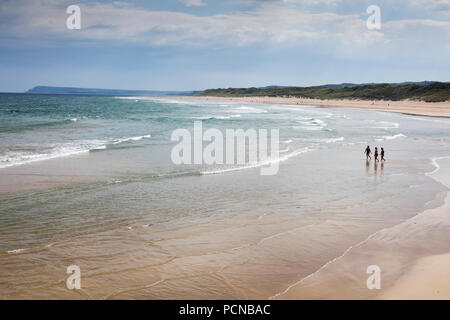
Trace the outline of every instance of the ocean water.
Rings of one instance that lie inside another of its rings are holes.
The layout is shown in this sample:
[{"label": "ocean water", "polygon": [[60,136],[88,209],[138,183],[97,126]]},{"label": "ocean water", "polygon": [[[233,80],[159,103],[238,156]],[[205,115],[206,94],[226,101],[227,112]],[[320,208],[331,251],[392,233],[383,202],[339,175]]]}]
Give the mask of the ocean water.
[{"label": "ocean water", "polygon": [[[2,298],[115,298],[161,299],[168,298],[266,298],[284,290],[293,280],[306,276],[377,230],[398,224],[424,210],[441,205],[448,188],[426,175],[436,169],[434,158],[450,156],[450,120],[357,109],[261,104],[222,101],[160,100],[154,98],[0,94],[0,275],[0,293]],[[280,129],[280,158],[278,175],[260,176],[260,169],[265,163],[249,163],[245,165],[174,165],[170,156],[175,143],[170,140],[173,131],[180,128],[193,131],[194,121],[201,121],[204,129]],[[73,264],[79,265],[82,273],[82,291],[72,291],[65,287],[66,267]],[[383,164],[366,163],[363,151],[367,144],[385,148],[387,161]]]}]

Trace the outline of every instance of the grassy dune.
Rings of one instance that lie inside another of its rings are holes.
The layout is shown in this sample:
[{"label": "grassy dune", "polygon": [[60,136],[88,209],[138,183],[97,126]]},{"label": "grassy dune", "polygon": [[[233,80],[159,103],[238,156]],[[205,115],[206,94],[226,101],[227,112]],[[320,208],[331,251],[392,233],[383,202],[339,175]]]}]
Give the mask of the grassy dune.
[{"label": "grassy dune", "polygon": [[258,96],[281,97],[286,96],[316,99],[349,99],[372,100],[387,100],[396,101],[408,99],[429,102],[441,102],[450,100],[450,82],[437,82],[425,85],[415,84],[409,84],[399,85],[383,84],[367,85],[339,88],[331,88],[323,86],[319,87],[286,87],[246,88],[210,89],[196,93],[195,96],[239,97],[252,96]]}]

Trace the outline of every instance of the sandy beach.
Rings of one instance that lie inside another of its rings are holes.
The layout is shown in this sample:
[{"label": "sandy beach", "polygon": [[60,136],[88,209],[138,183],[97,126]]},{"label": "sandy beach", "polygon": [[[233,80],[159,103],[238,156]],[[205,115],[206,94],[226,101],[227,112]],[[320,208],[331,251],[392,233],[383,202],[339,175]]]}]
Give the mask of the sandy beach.
[{"label": "sandy beach", "polygon": [[[293,284],[272,298],[284,300],[311,299],[376,299],[387,300],[450,299],[450,282],[447,277],[450,269],[450,252],[441,245],[450,242],[448,232],[450,225],[450,192],[446,192],[444,205],[420,213],[413,217],[395,226],[381,230],[373,234],[363,241],[351,247],[340,256],[323,266],[315,272]],[[377,290],[367,290],[366,285],[366,280],[368,276],[365,269],[367,265],[378,265],[381,270],[381,288]],[[439,159],[436,171],[429,175],[439,182],[449,187],[450,158]]]},{"label": "sandy beach", "polygon": [[431,256],[420,259],[414,266],[410,272],[401,278],[399,280],[394,287],[378,297],[381,299],[398,300],[432,300],[437,299],[442,300],[446,300],[450,299],[450,281],[448,277],[448,270],[450,270],[450,254]]},{"label": "sandy beach", "polygon": [[[401,277],[395,282],[394,286],[378,296],[379,299],[442,299],[446,300],[450,299],[450,280],[448,276],[450,268],[450,253],[444,253],[424,257],[417,260],[409,271]],[[418,216],[414,224],[424,231],[432,227],[434,230],[444,227],[449,227],[448,223],[450,216],[450,191],[447,195],[444,205],[436,209]],[[436,173],[435,179],[446,185],[450,189],[450,158],[440,160],[441,165],[444,161],[446,166],[442,166]]]},{"label": "sandy beach", "polygon": [[372,101],[368,100],[327,100],[311,99],[291,97],[219,97],[197,96],[189,96],[185,97],[159,97],[162,99],[168,99],[173,100],[177,99],[188,100],[212,100],[223,101],[248,102],[274,104],[301,105],[311,105],[327,107],[340,107],[353,108],[370,109],[414,115],[441,117],[450,117],[450,101],[433,103],[418,101],[405,100],[401,101],[390,101],[376,100]]}]

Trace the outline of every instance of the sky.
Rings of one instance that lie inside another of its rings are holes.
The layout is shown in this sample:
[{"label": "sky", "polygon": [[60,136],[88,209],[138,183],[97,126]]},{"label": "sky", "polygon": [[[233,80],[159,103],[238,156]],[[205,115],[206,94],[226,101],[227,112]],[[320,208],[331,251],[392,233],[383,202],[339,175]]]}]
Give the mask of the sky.
[{"label": "sky", "polygon": [[[266,86],[270,85],[303,86],[349,82],[355,83],[419,81],[450,81],[450,0],[187,0],[79,1],[69,0],[0,0],[0,92],[22,92],[38,85],[145,90],[200,90],[210,88]],[[70,15],[66,11],[69,5],[79,5],[81,14],[80,29],[67,29],[66,22]],[[368,29],[366,21],[372,15],[366,11],[371,4],[380,7],[381,29]]]}]

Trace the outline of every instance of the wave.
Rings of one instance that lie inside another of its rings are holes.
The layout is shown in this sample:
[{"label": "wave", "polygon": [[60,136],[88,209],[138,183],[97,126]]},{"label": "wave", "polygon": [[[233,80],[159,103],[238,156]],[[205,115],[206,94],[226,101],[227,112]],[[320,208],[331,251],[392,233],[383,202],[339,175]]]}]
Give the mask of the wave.
[{"label": "wave", "polygon": [[155,174],[150,174],[133,176],[120,180],[112,180],[107,182],[108,185],[121,184],[125,184],[137,182],[148,182],[157,180],[170,179],[174,179],[178,178],[187,177],[202,176],[200,170],[187,170],[182,171],[175,171]]},{"label": "wave", "polygon": [[123,97],[117,96],[119,97],[114,97],[115,99],[124,100],[136,100],[134,101],[142,100],[146,100],[151,101],[155,100],[156,101],[160,101],[160,100],[164,101],[166,100],[160,99],[159,99],[152,97],[139,96],[137,97],[131,96],[127,97]]},{"label": "wave", "polygon": [[407,136],[403,134],[395,134],[397,135],[387,136],[381,136],[376,138],[375,141],[379,141],[392,140],[399,138],[406,138]]},{"label": "wave", "polygon": [[150,134],[146,135],[122,138],[110,141],[106,140],[85,140],[73,143],[68,143],[55,146],[46,150],[36,151],[18,151],[10,152],[0,157],[0,169],[9,167],[22,165],[34,162],[49,160],[62,157],[72,156],[85,153],[105,150],[110,145],[118,145],[122,143],[133,141],[138,141],[147,138],[151,138]]},{"label": "wave", "polygon": [[134,102],[143,101],[148,101],[165,104],[176,104],[191,105],[195,105],[202,104],[202,100],[192,100],[172,99],[164,99],[156,97],[147,96],[139,96],[137,97],[114,97],[115,99],[126,100],[133,100]]},{"label": "wave", "polygon": [[437,157],[431,158],[431,164],[436,168],[432,171],[425,174],[427,175],[432,175],[434,174],[441,169],[440,165],[438,163],[439,160],[450,159],[450,156],[445,156],[441,157]]},{"label": "wave", "polygon": [[318,119],[313,119],[311,122],[312,124],[324,127],[325,126],[329,125],[328,124],[322,120]]},{"label": "wave", "polygon": [[332,143],[344,141],[345,139],[344,137],[341,137],[337,138],[333,138],[320,140],[326,143]]},{"label": "wave", "polygon": [[220,169],[207,171],[200,171],[201,176],[202,175],[207,175],[227,173],[230,172],[243,170],[256,168],[268,165],[285,161],[291,158],[299,155],[313,150],[313,149],[309,147],[305,147],[305,148],[300,149],[293,151],[293,152],[278,158],[272,159],[267,160],[252,164],[237,167]]},{"label": "wave", "polygon": [[237,115],[220,116],[212,116],[198,117],[194,117],[194,119],[203,120],[226,120],[235,118],[239,118],[242,116],[239,114],[235,114]]},{"label": "wave", "polygon": [[146,138],[150,138],[151,136],[149,133],[148,135],[138,136],[122,138],[116,140],[110,143],[111,144],[118,144],[131,141],[138,141]]},{"label": "wave", "polygon": [[[303,109],[300,107],[291,107],[288,105],[270,105],[269,108],[272,109],[284,110],[291,111],[297,111],[306,112],[310,110],[307,110]],[[303,105],[302,106],[302,107],[306,106],[307,107],[311,107],[313,106]]]},{"label": "wave", "polygon": [[100,145],[102,146],[95,147],[90,149],[89,151],[96,151],[103,150],[107,149],[107,146],[105,145]]},{"label": "wave", "polygon": [[366,122],[373,123],[375,126],[368,128],[378,129],[382,129],[386,130],[393,129],[398,129],[400,126],[400,124],[396,122],[384,121],[370,120],[366,120]]},{"label": "wave", "polygon": [[293,126],[290,128],[297,130],[315,131],[318,131],[326,129],[324,127],[316,126],[309,126],[305,125],[307,126]]},{"label": "wave", "polygon": [[[324,121],[320,119],[316,118],[301,117],[297,117],[297,118],[296,122],[302,124],[303,126],[310,127],[319,127],[321,130],[329,125]],[[311,130],[309,129],[308,129],[306,130]]]},{"label": "wave", "polygon": [[263,109],[247,106],[243,106],[236,108],[233,110],[230,111],[236,112],[252,114],[252,113],[254,114],[267,113],[268,111]]},{"label": "wave", "polygon": [[55,127],[69,124],[73,124],[73,123],[78,121],[78,118],[71,118],[69,119],[65,119],[49,121],[43,121],[31,123],[27,123],[12,127],[8,126],[10,125],[4,126],[0,126],[0,131],[3,132],[8,133],[13,133],[32,130],[49,127]]},{"label": "wave", "polygon": [[391,129],[398,128],[399,128],[401,124],[394,122],[380,121],[382,122],[377,122],[383,126],[379,128]]},{"label": "wave", "polygon": [[14,166],[22,165],[34,162],[48,160],[62,157],[71,156],[88,152],[92,149],[98,148],[102,146],[104,142],[96,140],[90,141],[84,141],[77,144],[69,143],[71,144],[61,145],[57,146],[45,151],[39,152],[21,151],[23,152],[12,152],[0,157],[0,168],[4,168]]}]

